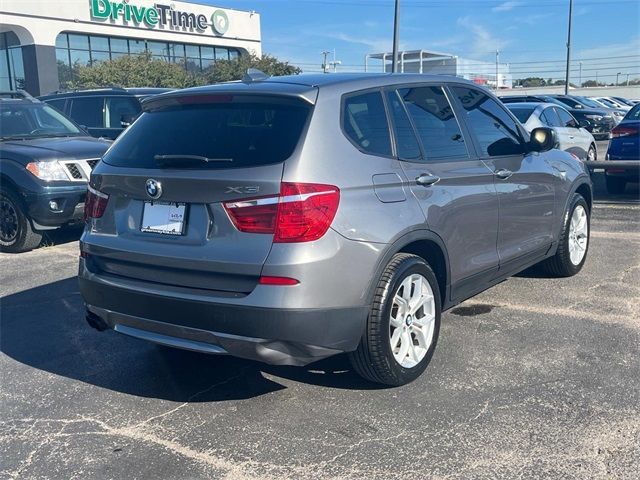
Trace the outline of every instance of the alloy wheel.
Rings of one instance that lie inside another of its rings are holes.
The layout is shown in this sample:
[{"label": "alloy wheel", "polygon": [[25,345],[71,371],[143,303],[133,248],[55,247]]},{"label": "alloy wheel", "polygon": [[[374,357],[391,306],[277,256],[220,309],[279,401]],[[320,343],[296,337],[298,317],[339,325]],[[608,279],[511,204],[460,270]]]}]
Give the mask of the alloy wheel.
[{"label": "alloy wheel", "polygon": [[411,274],[403,280],[394,297],[390,314],[389,339],[392,352],[396,361],[404,368],[411,368],[420,363],[427,353],[433,341],[435,322],[435,301],[432,289],[426,278],[419,274]]},{"label": "alloy wheel", "polygon": [[570,222],[568,243],[570,259],[573,265],[579,265],[582,261],[586,253],[588,241],[588,228],[587,213],[582,205],[578,205],[574,210]]},{"label": "alloy wheel", "polygon": [[14,206],[11,201],[5,198],[0,198],[0,239],[2,242],[9,243],[13,242],[17,236],[19,223],[18,219],[18,215]]}]

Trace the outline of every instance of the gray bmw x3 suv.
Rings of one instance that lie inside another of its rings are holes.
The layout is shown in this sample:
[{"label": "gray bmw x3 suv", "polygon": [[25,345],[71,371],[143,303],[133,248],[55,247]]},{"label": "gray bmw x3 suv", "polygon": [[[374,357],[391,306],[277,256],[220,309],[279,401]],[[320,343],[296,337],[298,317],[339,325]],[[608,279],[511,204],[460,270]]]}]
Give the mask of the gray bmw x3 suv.
[{"label": "gray bmw x3 suv", "polygon": [[407,74],[333,75],[280,77],[188,89],[160,95],[144,102],[142,115],[111,147],[92,174],[86,208],[86,228],[81,239],[79,276],[89,324],[169,346],[259,360],[272,364],[303,365],[342,352],[349,352],[355,370],[371,381],[395,386],[410,382],[422,373],[432,357],[438,336],[442,311],[541,261],[553,276],[571,276],[581,270],[587,255],[592,188],[585,166],[566,152],[553,150],[554,132],[544,127],[528,132],[490,92],[458,78]]}]

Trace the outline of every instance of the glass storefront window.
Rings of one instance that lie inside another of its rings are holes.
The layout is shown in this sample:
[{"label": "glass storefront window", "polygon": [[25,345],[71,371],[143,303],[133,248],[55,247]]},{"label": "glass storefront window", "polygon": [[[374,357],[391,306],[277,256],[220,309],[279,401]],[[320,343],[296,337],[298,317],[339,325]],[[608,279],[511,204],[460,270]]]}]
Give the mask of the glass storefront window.
[{"label": "glass storefront window", "polygon": [[69,48],[74,49],[89,50],[89,37],[86,35],[70,34],[68,35],[69,41]]},{"label": "glass storefront window", "polygon": [[226,48],[220,48],[216,47],[215,50],[215,56],[216,60],[229,60],[228,51]]},{"label": "glass storefront window", "polygon": [[111,52],[123,53],[127,53],[129,52],[127,39],[117,38],[111,38],[110,40]]},{"label": "glass storefront window", "polygon": [[[60,33],[56,40],[56,56],[58,67],[58,75],[62,88],[66,87],[74,77],[78,66],[92,65],[96,62],[119,58],[124,55],[139,54],[149,51],[154,59],[175,63],[183,66],[189,72],[196,72],[213,68],[215,61],[239,58],[240,54],[238,49],[191,44],[174,43],[95,35],[84,35],[73,33]],[[7,44],[7,39],[0,34],[0,47]],[[0,77],[0,83],[12,82],[12,79],[5,80]],[[5,62],[10,61],[5,50]]]},{"label": "glass storefront window", "polygon": [[91,51],[109,52],[109,41],[108,37],[94,36],[90,36],[90,46]]}]

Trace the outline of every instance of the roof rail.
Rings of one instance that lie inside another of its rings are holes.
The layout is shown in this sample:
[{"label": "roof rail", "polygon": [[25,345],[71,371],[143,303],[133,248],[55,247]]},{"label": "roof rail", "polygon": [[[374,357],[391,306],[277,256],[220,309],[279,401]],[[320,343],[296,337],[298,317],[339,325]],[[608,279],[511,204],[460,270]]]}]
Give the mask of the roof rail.
[{"label": "roof rail", "polygon": [[79,92],[102,91],[108,91],[110,90],[127,92],[126,88],[115,86],[106,86],[104,87],[83,88],[71,89],[64,89],[52,91],[47,93],[46,95],[54,95],[59,94]]},{"label": "roof rail", "polygon": [[14,90],[0,91],[0,98],[22,99],[33,100],[37,100],[27,92],[23,90],[17,89],[19,90]]}]

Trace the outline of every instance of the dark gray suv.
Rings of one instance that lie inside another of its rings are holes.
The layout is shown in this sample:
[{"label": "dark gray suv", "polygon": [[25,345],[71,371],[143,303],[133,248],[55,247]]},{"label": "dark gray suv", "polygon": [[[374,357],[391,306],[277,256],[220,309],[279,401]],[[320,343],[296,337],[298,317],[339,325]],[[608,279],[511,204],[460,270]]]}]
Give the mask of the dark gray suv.
[{"label": "dark gray suv", "polygon": [[277,364],[302,365],[342,352],[349,352],[355,370],[372,381],[390,385],[403,385],[419,376],[432,358],[439,332],[441,312],[539,261],[555,276],[571,276],[581,270],[587,256],[592,187],[585,166],[566,152],[551,149],[556,142],[552,130],[540,127],[528,134],[510,112],[488,91],[458,78],[421,75],[331,75],[282,77],[196,88],[162,94],[144,102],[141,117],[115,142],[92,174],[87,205],[87,225],[81,240],[80,283],[91,325],[166,345],[203,352],[232,355]]}]

